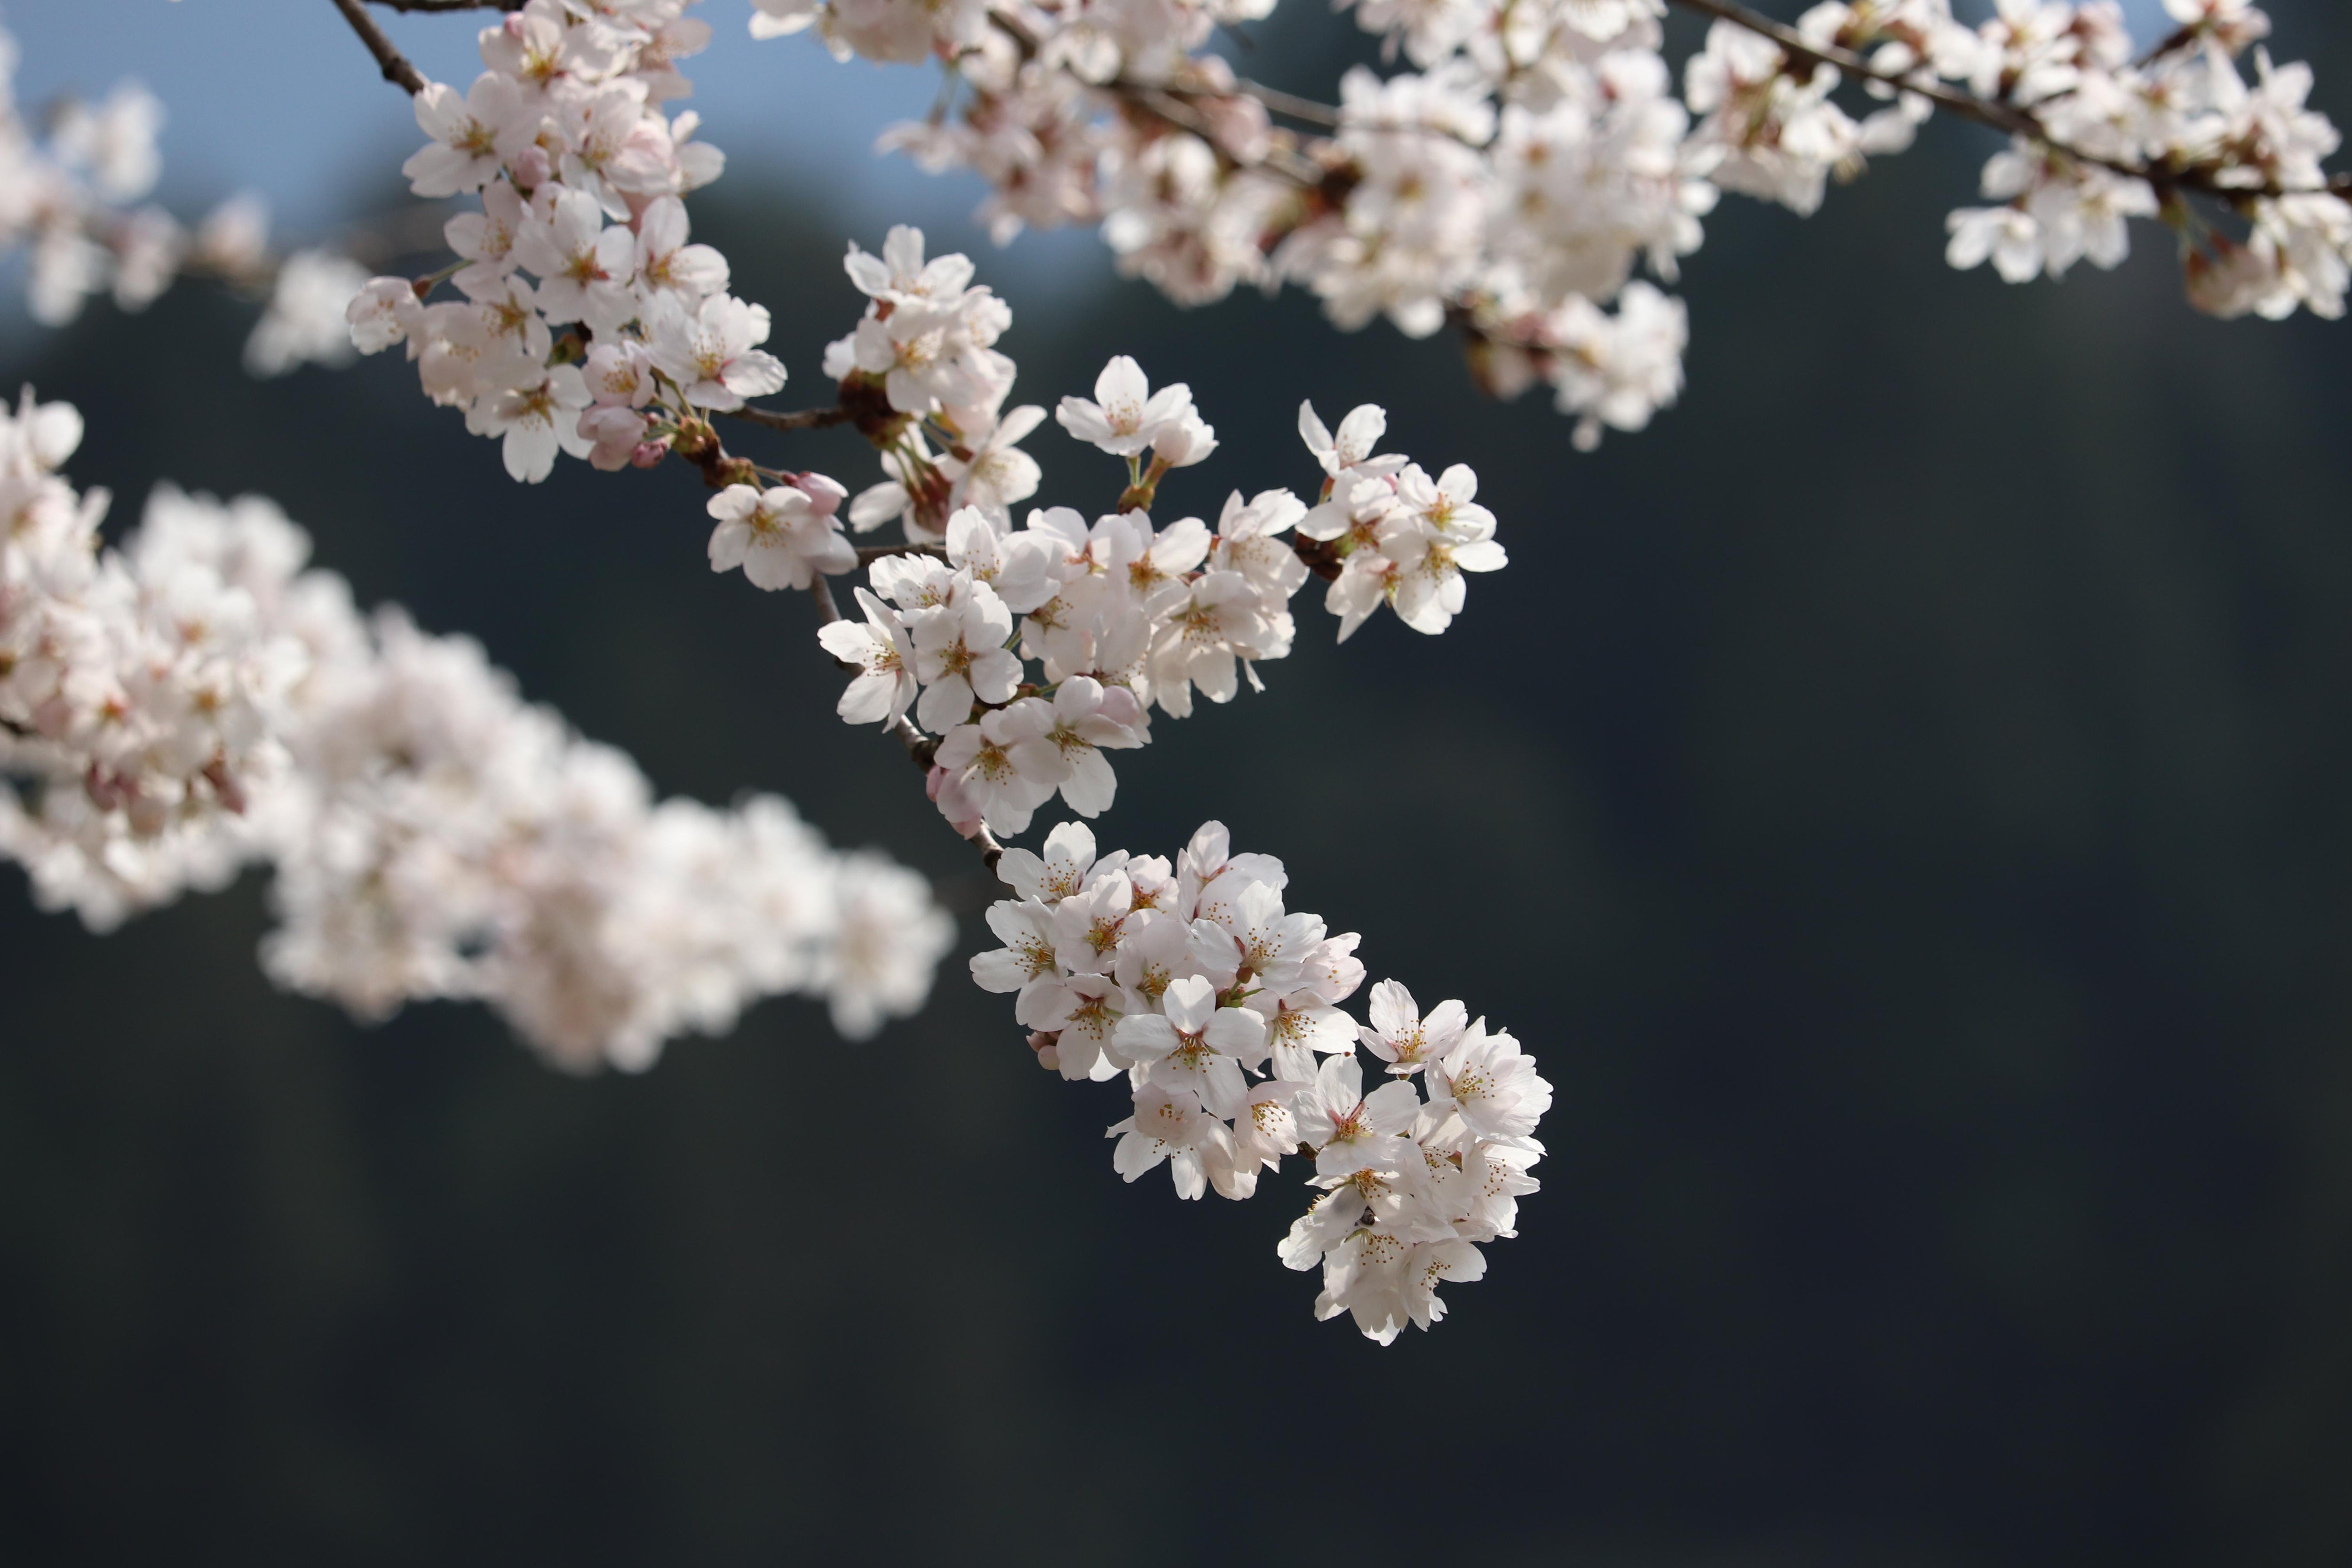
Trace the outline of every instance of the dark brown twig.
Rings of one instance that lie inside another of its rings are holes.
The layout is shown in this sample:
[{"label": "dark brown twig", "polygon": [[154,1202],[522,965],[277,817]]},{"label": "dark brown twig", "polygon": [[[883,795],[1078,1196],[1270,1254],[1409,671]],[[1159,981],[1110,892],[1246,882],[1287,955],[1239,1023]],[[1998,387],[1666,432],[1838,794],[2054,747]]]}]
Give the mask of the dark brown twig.
[{"label": "dark brown twig", "polygon": [[[1229,95],[1169,84],[1140,81],[1122,75],[1098,86],[1160,122],[1200,137],[1220,154],[1236,163],[1243,163],[1223,146],[1207,119],[1190,100],[1213,100]],[[1325,171],[1287,147],[1278,146],[1247,165],[1276,175],[1310,191],[1319,187]],[[1024,61],[1034,58],[1041,45],[1037,37],[1016,17],[1002,10],[990,10],[989,22],[1013,42]],[[1337,110],[1278,92],[1273,95],[1290,104],[1295,117],[1328,114],[1328,124],[1338,124]]]},{"label": "dark brown twig", "polygon": [[792,411],[776,411],[747,405],[723,411],[733,417],[774,429],[801,429],[824,427],[852,422],[858,415],[849,407],[837,405],[834,406]]},{"label": "dark brown twig", "polygon": [[412,97],[423,91],[427,82],[393,44],[363,9],[360,0],[332,0],[335,5],[380,65],[384,79],[403,88]]},{"label": "dark brown twig", "polygon": [[510,8],[509,0],[371,0],[371,2],[394,11],[405,13],[441,13],[474,10],[506,10]]}]

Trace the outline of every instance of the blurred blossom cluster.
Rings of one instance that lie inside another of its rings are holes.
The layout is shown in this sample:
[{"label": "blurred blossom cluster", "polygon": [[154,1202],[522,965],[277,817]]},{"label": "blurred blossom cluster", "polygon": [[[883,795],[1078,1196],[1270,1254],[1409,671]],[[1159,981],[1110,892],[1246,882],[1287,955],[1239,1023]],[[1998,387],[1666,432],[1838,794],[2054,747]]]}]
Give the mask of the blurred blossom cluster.
[{"label": "blurred blossom cluster", "polygon": [[0,789],[0,852],[24,864],[45,907],[70,907],[99,931],[190,889],[215,889],[255,859],[272,865],[278,926],[264,942],[264,964],[280,984],[379,1018],[411,999],[467,998],[487,1002],[558,1065],[645,1067],[672,1034],[725,1029],[749,1000],[790,992],[825,996],[842,1030],[856,1036],[919,1006],[953,931],[919,878],[876,855],[835,853],[779,798],[757,795],[722,812],[686,800],[659,801],[625,754],[580,739],[551,711],[525,704],[473,641],[421,633],[395,609],[362,618],[340,576],[304,569],[310,542],[268,500],[214,501],[160,488],[121,550],[100,547],[105,492],[79,493],[57,472],[82,435],[76,411],[27,395],[0,434],[0,772],[25,790]]},{"label": "blurred blossom cluster", "polygon": [[123,311],[142,311],[182,276],[205,277],[266,300],[266,308],[247,345],[246,364],[255,374],[276,375],[307,363],[342,364],[353,357],[343,310],[367,276],[356,261],[334,250],[310,247],[282,256],[270,247],[267,206],[250,193],[229,198],[191,229],[159,205],[143,203],[160,176],[163,104],[140,83],[126,80],[95,104],[68,98],[27,119],[13,88],[19,50],[13,37],[0,30],[0,257],[22,249],[27,256],[27,306],[36,321],[53,327],[73,320],[91,296],[105,292]]}]

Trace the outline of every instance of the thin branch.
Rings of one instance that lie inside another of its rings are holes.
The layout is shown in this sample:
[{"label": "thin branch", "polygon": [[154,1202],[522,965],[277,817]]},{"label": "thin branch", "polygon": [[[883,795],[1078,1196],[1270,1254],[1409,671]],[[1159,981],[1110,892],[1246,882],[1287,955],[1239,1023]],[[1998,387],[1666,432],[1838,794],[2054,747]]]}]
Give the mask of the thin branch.
[{"label": "thin branch", "polygon": [[802,429],[824,427],[852,422],[858,416],[856,410],[837,405],[833,406],[793,411],[776,411],[747,405],[722,411],[733,417],[774,429]]},{"label": "thin branch", "polygon": [[406,13],[439,13],[472,10],[505,10],[510,8],[510,0],[370,0],[393,11]]},{"label": "thin branch", "polygon": [[2196,23],[2183,25],[2161,40],[2133,63],[2134,68],[2143,68],[2177,51],[2187,48],[2196,43],[2203,34]]},{"label": "thin branch", "polygon": [[945,548],[941,544],[908,542],[858,547],[857,555],[860,565],[867,565],[879,559],[895,556],[924,556],[945,560]]},{"label": "thin branch", "polygon": [[[2032,113],[2011,104],[1982,99],[1937,81],[1879,69],[1853,51],[1833,45],[1812,45],[1792,27],[1764,16],[1734,0],[1673,0],[1674,4],[1727,22],[1771,40],[1794,60],[1822,66],[1922,97],[1963,118],[2003,132],[2041,143],[2076,162],[2145,181],[2159,191],[2186,190],[2226,200],[2314,193],[2289,191],[2272,184],[2255,186],[2221,185],[2210,167],[2171,168],[2092,154],[2056,139]],[[2324,189],[2340,194],[2352,190],[2352,175],[2337,175]]]},{"label": "thin branch", "polygon": [[332,0],[334,4],[379,64],[384,79],[403,88],[412,97],[423,91],[427,82],[393,44],[363,9],[360,0]]},{"label": "thin branch", "polygon": [[1248,79],[1239,79],[1235,84],[1237,90],[1258,100],[1271,111],[1321,127],[1335,129],[1341,124],[1339,110],[1335,107],[1274,89]]},{"label": "thin branch", "polygon": [[[825,574],[820,571],[814,577],[809,591],[817,610],[820,627],[844,619],[833,595]],[[836,659],[844,668],[854,669],[863,668],[848,662]]]},{"label": "thin branch", "polygon": [[[1139,81],[1122,75],[1097,86],[1163,123],[1200,137],[1220,154],[1238,164],[1243,163],[1220,143],[1207,120],[1188,99],[1198,98],[1216,99],[1227,95],[1168,84]],[[1265,171],[1310,191],[1322,185],[1325,171],[1286,147],[1276,147],[1256,162],[1244,165]],[[1013,42],[1024,61],[1035,58],[1041,41],[1020,19],[1003,11],[991,9],[988,20]],[[1329,112],[1336,125],[1337,112],[1305,100],[1289,100],[1289,94],[1276,94],[1304,109]]]}]

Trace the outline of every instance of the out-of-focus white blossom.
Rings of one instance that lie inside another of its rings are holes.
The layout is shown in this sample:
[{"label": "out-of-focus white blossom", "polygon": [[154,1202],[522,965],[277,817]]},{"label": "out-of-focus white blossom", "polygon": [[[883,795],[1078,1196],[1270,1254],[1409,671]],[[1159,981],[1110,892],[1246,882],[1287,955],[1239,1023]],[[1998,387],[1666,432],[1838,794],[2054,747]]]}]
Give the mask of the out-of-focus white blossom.
[{"label": "out-of-focus white blossom", "polygon": [[78,495],[57,470],[81,438],[73,408],[34,400],[0,419],[0,505],[15,521],[0,537],[0,853],[24,865],[43,907],[73,909],[96,930],[267,860],[279,923],[264,943],[265,967],[282,984],[378,1018],[415,999],[485,1001],[558,1066],[643,1068],[674,1034],[722,1031],[758,996],[795,992],[827,998],[841,1031],[858,1036],[919,1006],[953,929],[918,878],[876,855],[838,856],[778,797],[754,796],[728,810],[661,800],[625,754],[578,738],[552,711],[526,705],[472,641],[422,633],[394,609],[362,620],[340,576],[304,569],[310,541],[266,500],[219,502],[162,487],[120,551],[99,546],[105,494]]}]

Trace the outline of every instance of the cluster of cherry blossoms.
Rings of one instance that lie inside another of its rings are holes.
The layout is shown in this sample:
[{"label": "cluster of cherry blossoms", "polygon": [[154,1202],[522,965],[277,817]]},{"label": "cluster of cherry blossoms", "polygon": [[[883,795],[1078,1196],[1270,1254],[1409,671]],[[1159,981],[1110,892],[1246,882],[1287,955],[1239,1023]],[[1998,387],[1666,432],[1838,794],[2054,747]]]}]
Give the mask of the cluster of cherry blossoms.
[{"label": "cluster of cherry blossoms", "polygon": [[[1663,51],[1662,0],[1352,0],[1359,22],[1414,68],[1386,75],[1351,68],[1329,110],[1245,83],[1205,47],[1216,27],[1266,15],[1272,3],[931,5],[912,0],[756,0],[755,37],[815,27],[836,56],[947,62],[957,108],[885,136],[930,169],[971,168],[992,186],[981,214],[1002,240],[1025,226],[1097,223],[1123,268],[1185,303],[1216,300],[1239,284],[1306,287],[1347,330],[1382,315],[1412,336],[1459,325],[1482,383],[1505,397],[1545,381],[1588,448],[1606,427],[1635,431],[1680,395],[1685,309],[1635,271],[1671,284],[1723,189],[1813,211],[1833,176],[1907,148],[1939,99],[2016,137],[1986,168],[1985,192],[2003,205],[1953,214],[1950,260],[1964,268],[1989,258],[2011,280],[2124,258],[2128,217],[2160,217],[2182,236],[2191,301],[2219,314],[2340,313],[2352,244],[2352,211],[2319,164],[2338,142],[2326,118],[2305,107],[2312,74],[2257,52],[2250,86],[2238,59],[2270,26],[2247,0],[2165,0],[2179,28],[2152,51],[2136,52],[2115,0],[2003,0],[1979,28],[1956,22],[1947,0],[1828,0],[1788,30],[1718,18],[1676,82]],[[1837,100],[1855,81],[1874,103],[1858,117]],[[2190,195],[2235,219],[2234,238]]]},{"label": "cluster of cherry blossoms", "polygon": [[[729,294],[730,265],[714,247],[692,243],[682,196],[719,177],[724,155],[694,137],[698,116],[666,114],[665,105],[692,90],[674,63],[709,42],[709,25],[682,15],[689,0],[593,5],[583,0],[532,0],[479,35],[484,71],[466,91],[431,82],[415,96],[415,119],[431,141],[402,167],[417,196],[479,195],[480,208],[448,219],[445,237],[458,260],[425,281],[378,277],[347,302],[351,338],[365,353],[404,342],[434,401],[464,409],[470,432],[501,438],[505,466],[517,480],[544,479],[560,451],[608,469],[656,463],[681,438],[692,444],[708,411],[735,409],[783,385],[785,367],[759,346],[769,335],[768,311]],[[460,298],[427,305],[424,297],[446,277]]]},{"label": "cluster of cherry blossoms", "polygon": [[[993,904],[987,919],[1003,947],[974,956],[971,972],[982,989],[1015,995],[1014,1012],[1042,1065],[1071,1081],[1128,1078],[1133,1112],[1111,1127],[1114,1169],[1130,1183],[1165,1162],[1181,1198],[1254,1196],[1261,1174],[1294,1153],[1311,1160],[1317,1196],[1278,1248],[1287,1268],[1324,1271],[1317,1317],[1349,1313],[1365,1336],[1388,1344],[1409,1321],[1425,1330],[1445,1312],[1436,1286],[1483,1276],[1481,1244],[1515,1236],[1517,1199],[1538,1189],[1528,1171],[1544,1151],[1533,1134],[1552,1092],[1516,1040],[1449,999],[1423,1017],[1411,993],[1392,980],[1371,987],[1367,1026],[1339,1008],[1365,981],[1356,933],[1330,936],[1320,917],[1285,910],[1286,868],[1272,856],[1232,853],[1225,827],[1212,821],[1174,858],[1102,854],[1083,824],[1063,824],[1047,836],[1043,854],[1007,849],[997,871],[1016,896]],[[1381,1080],[1366,1093],[1359,1043],[1378,1059]]]},{"label": "cluster of cherry blossoms", "polygon": [[[1117,783],[1106,752],[1148,744],[1150,709],[1187,718],[1196,692],[1219,704],[1260,681],[1255,665],[1288,655],[1296,633],[1288,601],[1319,570],[1343,641],[1384,603],[1422,633],[1441,634],[1465,603],[1465,575],[1507,563],[1470,468],[1457,464],[1434,479],[1402,456],[1377,453],[1386,416],[1369,404],[1350,412],[1335,436],[1304,405],[1299,431],[1324,474],[1313,507],[1286,489],[1229,495],[1213,527],[1196,517],[1156,526],[1147,509],[1167,472],[1204,460],[1218,444],[1182,383],[1154,390],[1132,358],[1111,359],[1088,398],[1065,397],[1055,417],[1069,434],[1127,465],[1118,510],[1091,521],[1070,507],[1034,508],[1016,528],[1010,506],[1038,489],[1040,467],[1013,444],[1043,419],[1034,405],[999,412],[1013,383],[1013,363],[992,346],[1011,317],[958,255],[925,262],[919,232],[898,228],[878,258],[851,247],[846,267],[872,300],[856,331],[828,350],[827,371],[841,377],[845,405],[882,400],[887,416],[867,425],[893,477],[856,498],[824,475],[800,474],[771,488],[730,484],[711,500],[710,562],[768,588],[805,588],[858,563],[842,522],[866,530],[898,518],[911,543],[876,551],[855,598],[862,617],[829,620],[818,632],[826,651],[856,672],[838,705],[845,721],[935,735],[930,795],[960,834],[1018,835],[1052,795],[1089,818],[1111,805]],[[927,425],[949,446],[935,457],[921,435]]]},{"label": "cluster of cherry blossoms", "polygon": [[278,927],[264,942],[264,964],[279,984],[376,1018],[414,999],[486,1001],[559,1065],[644,1067],[674,1033],[722,1030],[756,997],[790,991],[825,996],[843,1032],[857,1036],[920,1005],[953,931],[920,878],[874,854],[836,854],[779,798],[761,795],[721,812],[685,800],[655,801],[645,777],[622,752],[581,740],[552,711],[526,705],[472,641],[422,634],[394,609],[363,620],[340,576],[304,569],[309,540],[270,503],[250,497],[227,505],[160,488],[121,550],[103,550],[97,531],[108,497],[79,494],[57,471],[82,435],[74,409],[26,398],[0,426],[0,771],[27,793],[0,784],[0,854],[22,863],[44,908],[72,908],[99,931],[192,889],[217,889],[251,860],[272,864]]},{"label": "cluster of cherry blossoms", "polygon": [[[2181,234],[2190,300],[2213,315],[2284,318],[2303,307],[2322,317],[2340,318],[2352,272],[2352,210],[2321,165],[2341,142],[2329,118],[2306,107],[2314,73],[2301,62],[2278,67],[2257,43],[2270,33],[2269,18],[2245,0],[2165,0],[2180,29],[2150,52],[2139,53],[2113,4],[2028,5],[2004,0],[1996,17],[1935,66],[1939,75],[1969,81],[1975,92],[2030,110],[2049,140],[2020,136],[1984,167],[1982,193],[2000,205],[1952,213],[1949,261],[1964,268],[1990,260],[2007,280],[2061,276],[2078,259],[2112,268],[2128,253],[2127,219],[2159,216]],[[2245,224],[2238,239],[2208,224],[2178,193],[2182,178],[2201,175]],[[2252,47],[2254,81],[2246,81],[2240,57]]]},{"label": "cluster of cherry blossoms", "polygon": [[123,311],[142,310],[183,275],[206,276],[267,299],[268,305],[246,347],[246,363],[256,374],[279,374],[307,361],[338,364],[352,357],[342,312],[367,274],[347,258],[330,249],[303,249],[280,258],[269,247],[267,208],[250,194],[231,197],[191,230],[163,206],[142,201],[152,191],[163,167],[156,138],[165,117],[162,103],[138,82],[124,81],[96,103],[67,99],[46,111],[40,132],[28,124],[16,99],[14,80],[18,54],[14,37],[0,30],[0,258],[25,251],[27,310],[43,325],[57,326],[75,319],[89,297],[106,292]]}]

